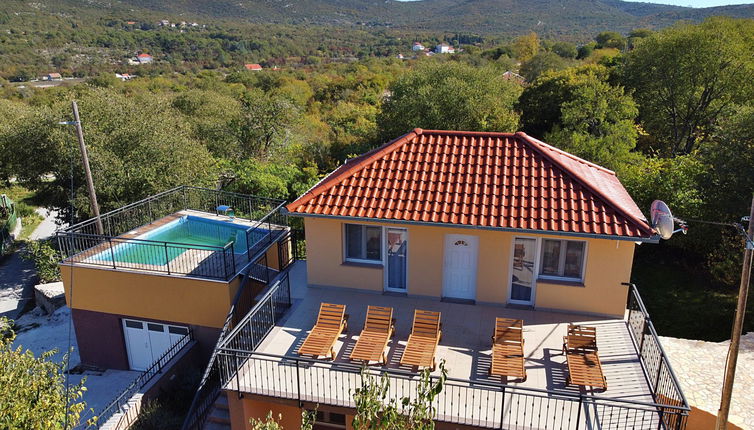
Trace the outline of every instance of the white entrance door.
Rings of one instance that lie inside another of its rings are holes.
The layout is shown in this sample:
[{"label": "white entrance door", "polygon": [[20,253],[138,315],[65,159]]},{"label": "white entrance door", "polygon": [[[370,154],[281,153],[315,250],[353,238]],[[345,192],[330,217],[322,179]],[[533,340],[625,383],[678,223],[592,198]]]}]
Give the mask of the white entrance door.
[{"label": "white entrance door", "polygon": [[131,369],[136,370],[146,370],[149,366],[160,358],[169,348],[180,340],[184,335],[188,334],[188,329],[185,327],[127,319],[123,319],[126,345]]},{"label": "white entrance door", "polygon": [[130,368],[134,370],[146,370],[152,362],[152,353],[150,343],[149,334],[147,333],[146,324],[140,321],[124,320],[124,330],[126,346],[129,360]]},{"label": "white entrance door", "polygon": [[478,236],[454,234],[445,235],[444,255],[443,278],[443,296],[449,298],[475,300],[476,296],[477,265],[478,255]]},{"label": "white entrance door", "polygon": [[513,256],[510,286],[510,303],[529,305],[533,304],[534,295],[534,291],[536,284],[536,260],[537,240],[533,238],[528,238],[516,237],[513,242]]}]

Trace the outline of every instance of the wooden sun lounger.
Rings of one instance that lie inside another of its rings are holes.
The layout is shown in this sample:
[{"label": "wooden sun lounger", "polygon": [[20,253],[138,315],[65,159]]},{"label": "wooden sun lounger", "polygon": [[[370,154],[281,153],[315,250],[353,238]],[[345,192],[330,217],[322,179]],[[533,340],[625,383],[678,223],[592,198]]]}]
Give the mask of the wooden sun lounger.
[{"label": "wooden sun lounger", "polygon": [[345,312],[345,305],[337,304],[321,303],[317,321],[309,334],[297,352],[300,355],[308,355],[316,357],[325,356],[329,356],[329,359],[335,360],[335,355],[334,346],[339,336],[345,331],[347,331],[347,322],[348,316]]},{"label": "wooden sun lounger", "polygon": [[492,363],[488,374],[499,376],[516,378],[523,382],[527,379],[524,363],[524,341],[522,332],[523,330],[523,321],[519,319],[511,319],[498,317],[496,320],[495,330],[492,338]]},{"label": "wooden sun lounger", "polygon": [[441,316],[440,312],[419,310],[415,310],[415,313],[412,328],[412,332],[409,337],[407,344],[400,361],[401,365],[409,365],[419,367],[429,367],[433,372],[436,366],[435,359],[435,355],[437,347],[441,338],[441,325],[440,320]]},{"label": "wooden sun lounger", "polygon": [[602,370],[596,342],[596,328],[570,324],[568,328],[568,334],[564,338],[563,351],[566,356],[569,375],[566,383],[580,386],[598,388],[603,390],[607,390],[607,382]]},{"label": "wooden sun lounger", "polygon": [[366,362],[377,361],[383,364],[387,364],[387,357],[385,351],[387,347],[388,343],[394,332],[393,307],[368,306],[365,324],[363,329],[355,346],[350,355],[351,360],[358,360]]}]

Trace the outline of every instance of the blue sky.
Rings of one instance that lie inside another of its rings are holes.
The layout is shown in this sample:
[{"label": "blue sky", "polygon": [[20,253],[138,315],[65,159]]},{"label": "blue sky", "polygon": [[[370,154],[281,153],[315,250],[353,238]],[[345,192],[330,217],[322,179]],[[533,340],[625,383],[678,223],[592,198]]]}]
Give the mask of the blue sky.
[{"label": "blue sky", "polygon": [[754,0],[625,0],[628,1],[638,1],[656,3],[677,5],[678,6],[703,7],[707,7],[737,4],[743,4],[754,3]]}]

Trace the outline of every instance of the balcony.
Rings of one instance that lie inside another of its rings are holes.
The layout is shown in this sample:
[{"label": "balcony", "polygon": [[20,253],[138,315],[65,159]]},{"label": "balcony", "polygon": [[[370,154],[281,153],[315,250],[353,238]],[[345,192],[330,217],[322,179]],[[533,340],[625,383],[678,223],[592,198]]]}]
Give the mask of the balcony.
[{"label": "balcony", "polygon": [[[369,366],[368,372],[387,374],[391,384],[391,397],[413,397],[419,375],[412,369],[400,366],[399,361],[409,333],[414,309],[442,311],[443,337],[437,355],[438,360],[444,360],[450,376],[435,405],[437,421],[475,427],[517,429],[555,428],[564,429],[595,428],[626,429],[666,428],[684,429],[689,409],[635,288],[630,289],[625,319],[612,319],[492,306],[448,303],[430,299],[372,294],[338,289],[306,288],[303,263],[296,263],[289,275],[280,279],[223,341],[218,350],[217,365],[223,386],[227,390],[300,404],[320,404],[348,408],[354,408],[351,393],[361,385],[361,365],[347,360],[363,325],[367,305],[392,306],[396,320],[396,334],[389,344],[388,363],[384,366]],[[567,324],[572,322],[597,326],[599,351],[609,388],[602,393],[566,385],[567,368],[561,347]],[[520,384],[487,376],[490,360],[490,338],[496,316],[524,319],[524,329],[527,381]],[[337,357],[333,362],[300,357],[295,352],[313,325],[321,302],[344,303],[349,317],[349,332],[336,345]]]},{"label": "balcony", "polygon": [[[284,201],[203,188],[181,186],[120,208],[64,229],[57,234],[59,248],[64,257],[63,264],[80,265],[121,270],[229,281],[251,264],[256,262],[272,243],[285,234],[288,229],[286,216],[281,213]],[[234,209],[234,216],[228,216],[217,209],[224,205]]]}]

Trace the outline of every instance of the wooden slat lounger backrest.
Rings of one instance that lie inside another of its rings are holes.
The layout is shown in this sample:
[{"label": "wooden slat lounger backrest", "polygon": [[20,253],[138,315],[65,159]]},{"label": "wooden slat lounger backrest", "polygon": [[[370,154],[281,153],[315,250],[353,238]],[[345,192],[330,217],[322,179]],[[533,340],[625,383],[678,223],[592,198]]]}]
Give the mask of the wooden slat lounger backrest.
[{"label": "wooden slat lounger backrest", "polygon": [[368,309],[364,329],[366,331],[380,332],[389,333],[392,325],[393,308],[389,307],[372,306],[368,306]]},{"label": "wooden slat lounger backrest", "polygon": [[566,344],[568,349],[588,349],[595,350],[597,349],[596,336],[596,327],[590,327],[570,324],[568,328],[568,332]]},{"label": "wooden slat lounger backrest", "polygon": [[320,327],[324,327],[339,328],[343,321],[345,313],[345,305],[337,304],[321,303],[316,325]]},{"label": "wooden slat lounger backrest", "polygon": [[439,312],[420,310],[415,310],[415,312],[412,329],[412,334],[417,336],[433,338],[437,338],[439,336],[440,328],[440,321],[441,313]]},{"label": "wooden slat lounger backrest", "polygon": [[495,342],[516,343],[522,343],[523,338],[522,333],[523,321],[519,319],[513,319],[497,317],[494,338]]}]

